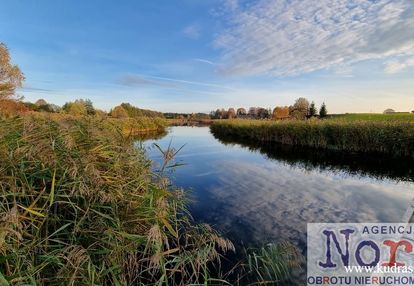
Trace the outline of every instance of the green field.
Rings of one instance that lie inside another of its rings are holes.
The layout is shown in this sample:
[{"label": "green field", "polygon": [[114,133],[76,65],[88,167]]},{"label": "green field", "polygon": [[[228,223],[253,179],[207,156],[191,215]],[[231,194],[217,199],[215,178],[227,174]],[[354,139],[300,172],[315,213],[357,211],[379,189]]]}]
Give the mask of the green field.
[{"label": "green field", "polygon": [[414,113],[400,113],[388,114],[368,113],[349,113],[345,114],[339,114],[331,115],[327,118],[332,119],[338,119],[350,121],[393,121],[410,122],[414,122]]}]

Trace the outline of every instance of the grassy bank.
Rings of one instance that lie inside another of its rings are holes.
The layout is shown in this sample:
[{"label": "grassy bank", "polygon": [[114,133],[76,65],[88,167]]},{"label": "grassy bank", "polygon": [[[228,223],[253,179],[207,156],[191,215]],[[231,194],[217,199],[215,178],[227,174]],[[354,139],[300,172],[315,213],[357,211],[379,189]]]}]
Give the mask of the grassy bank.
[{"label": "grassy bank", "polygon": [[[145,157],[143,151],[135,148],[129,136],[125,136],[125,129],[120,121],[103,120],[93,117],[74,117],[26,116],[0,120],[0,285],[182,285],[206,283],[209,279],[209,266],[219,260],[219,252],[232,249],[232,245],[207,226],[194,224],[187,213],[182,191],[174,189],[161,175],[152,173],[150,161]],[[142,126],[149,127],[143,121]]]},{"label": "grassy bank", "polygon": [[[97,115],[93,116],[79,116],[61,113],[50,113],[31,112],[19,116],[23,117],[30,118],[41,120],[46,119],[50,121],[65,123],[63,122],[68,121],[92,120],[106,124],[108,126],[112,125],[115,129],[119,131],[126,136],[145,133],[146,132],[160,131],[160,132],[164,131],[169,124],[166,119],[158,117],[153,117],[153,118],[144,116],[140,117],[130,118],[132,117],[120,118],[114,118],[106,116],[101,116]],[[17,116],[14,114],[6,117],[11,118]],[[0,117],[4,118],[7,116],[1,116],[0,112]]]},{"label": "grassy bank", "polygon": [[190,120],[185,119],[167,119],[168,124],[172,126],[207,126],[212,124],[215,120],[211,119]]},{"label": "grassy bank", "polygon": [[391,122],[413,122],[414,124],[414,113],[397,113],[385,114],[365,113],[346,113],[348,114],[343,114],[329,115],[329,119],[333,119],[347,121],[362,121]]},{"label": "grassy bank", "polygon": [[231,136],[235,138],[245,139],[260,142],[274,142],[292,145],[354,152],[377,153],[381,153],[396,156],[407,156],[414,157],[414,123],[409,121],[399,120],[386,121],[382,120],[363,120],[328,119],[330,120],[286,121],[235,120],[230,120],[215,122],[211,127],[212,133],[220,138],[220,136]]},{"label": "grassy bank", "polygon": [[158,118],[140,117],[138,118],[133,118],[117,119],[111,118],[105,119],[110,123],[117,127],[123,134],[128,135],[133,135],[145,133],[145,132],[162,131],[168,126],[168,122],[162,118]]}]

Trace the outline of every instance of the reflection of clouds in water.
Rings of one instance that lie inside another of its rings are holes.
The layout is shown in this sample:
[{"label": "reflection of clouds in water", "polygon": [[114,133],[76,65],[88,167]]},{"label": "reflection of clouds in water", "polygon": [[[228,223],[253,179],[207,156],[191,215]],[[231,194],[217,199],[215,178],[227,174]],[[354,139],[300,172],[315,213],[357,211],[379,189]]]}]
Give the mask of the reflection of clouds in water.
[{"label": "reflection of clouds in water", "polygon": [[232,223],[241,221],[246,224],[252,237],[256,241],[264,242],[272,240],[288,239],[302,243],[306,242],[306,222],[399,222],[408,207],[413,191],[412,185],[375,181],[364,181],[357,177],[347,176],[342,178],[321,172],[306,171],[277,164],[264,164],[226,161],[215,167],[218,171],[217,185],[209,190],[220,205],[218,219],[225,220],[225,225],[231,227]]},{"label": "reflection of clouds in water", "polygon": [[216,171],[207,171],[209,172],[205,172],[193,175],[195,177],[200,177],[209,176],[214,174],[218,172]]}]

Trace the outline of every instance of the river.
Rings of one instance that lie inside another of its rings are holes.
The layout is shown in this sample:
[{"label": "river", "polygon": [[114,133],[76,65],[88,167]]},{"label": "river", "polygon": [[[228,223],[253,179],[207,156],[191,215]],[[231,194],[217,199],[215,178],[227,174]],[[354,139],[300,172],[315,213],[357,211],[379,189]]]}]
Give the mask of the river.
[{"label": "river", "polygon": [[197,222],[206,222],[213,226],[238,246],[257,246],[288,240],[296,244],[306,255],[306,224],[312,222],[400,222],[414,196],[414,164],[410,161],[398,159],[386,159],[368,156],[292,148],[288,146],[257,146],[251,143],[235,142],[228,138],[217,139],[210,132],[209,127],[171,127],[164,137],[154,140],[147,140],[143,143],[156,169],[161,161],[161,154],[153,145],[154,141],[165,149],[170,144],[177,149],[184,146],[176,156],[175,162],[184,164],[174,169],[170,176],[173,183],[187,191],[190,199],[190,211]]}]

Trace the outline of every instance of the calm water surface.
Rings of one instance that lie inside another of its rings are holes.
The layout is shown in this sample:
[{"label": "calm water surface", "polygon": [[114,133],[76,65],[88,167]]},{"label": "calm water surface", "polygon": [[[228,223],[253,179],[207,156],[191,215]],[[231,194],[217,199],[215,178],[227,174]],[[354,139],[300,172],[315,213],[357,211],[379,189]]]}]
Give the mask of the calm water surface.
[{"label": "calm water surface", "polygon": [[148,140],[144,142],[150,158],[154,160],[156,168],[161,159],[160,153],[152,146],[155,141],[165,149],[170,142],[177,149],[185,144],[175,160],[186,165],[177,168],[171,175],[174,184],[188,190],[191,201],[191,212],[197,221],[211,224],[238,245],[258,245],[285,240],[291,240],[305,252],[306,236],[306,223],[311,222],[400,222],[414,196],[414,191],[412,162],[401,160],[386,162],[378,161],[378,158],[363,158],[354,154],[341,154],[323,153],[312,150],[296,150],[286,146],[277,147],[273,146],[261,147],[233,144],[231,140],[220,141],[211,134],[208,127],[173,127],[165,137],[155,140]]}]

